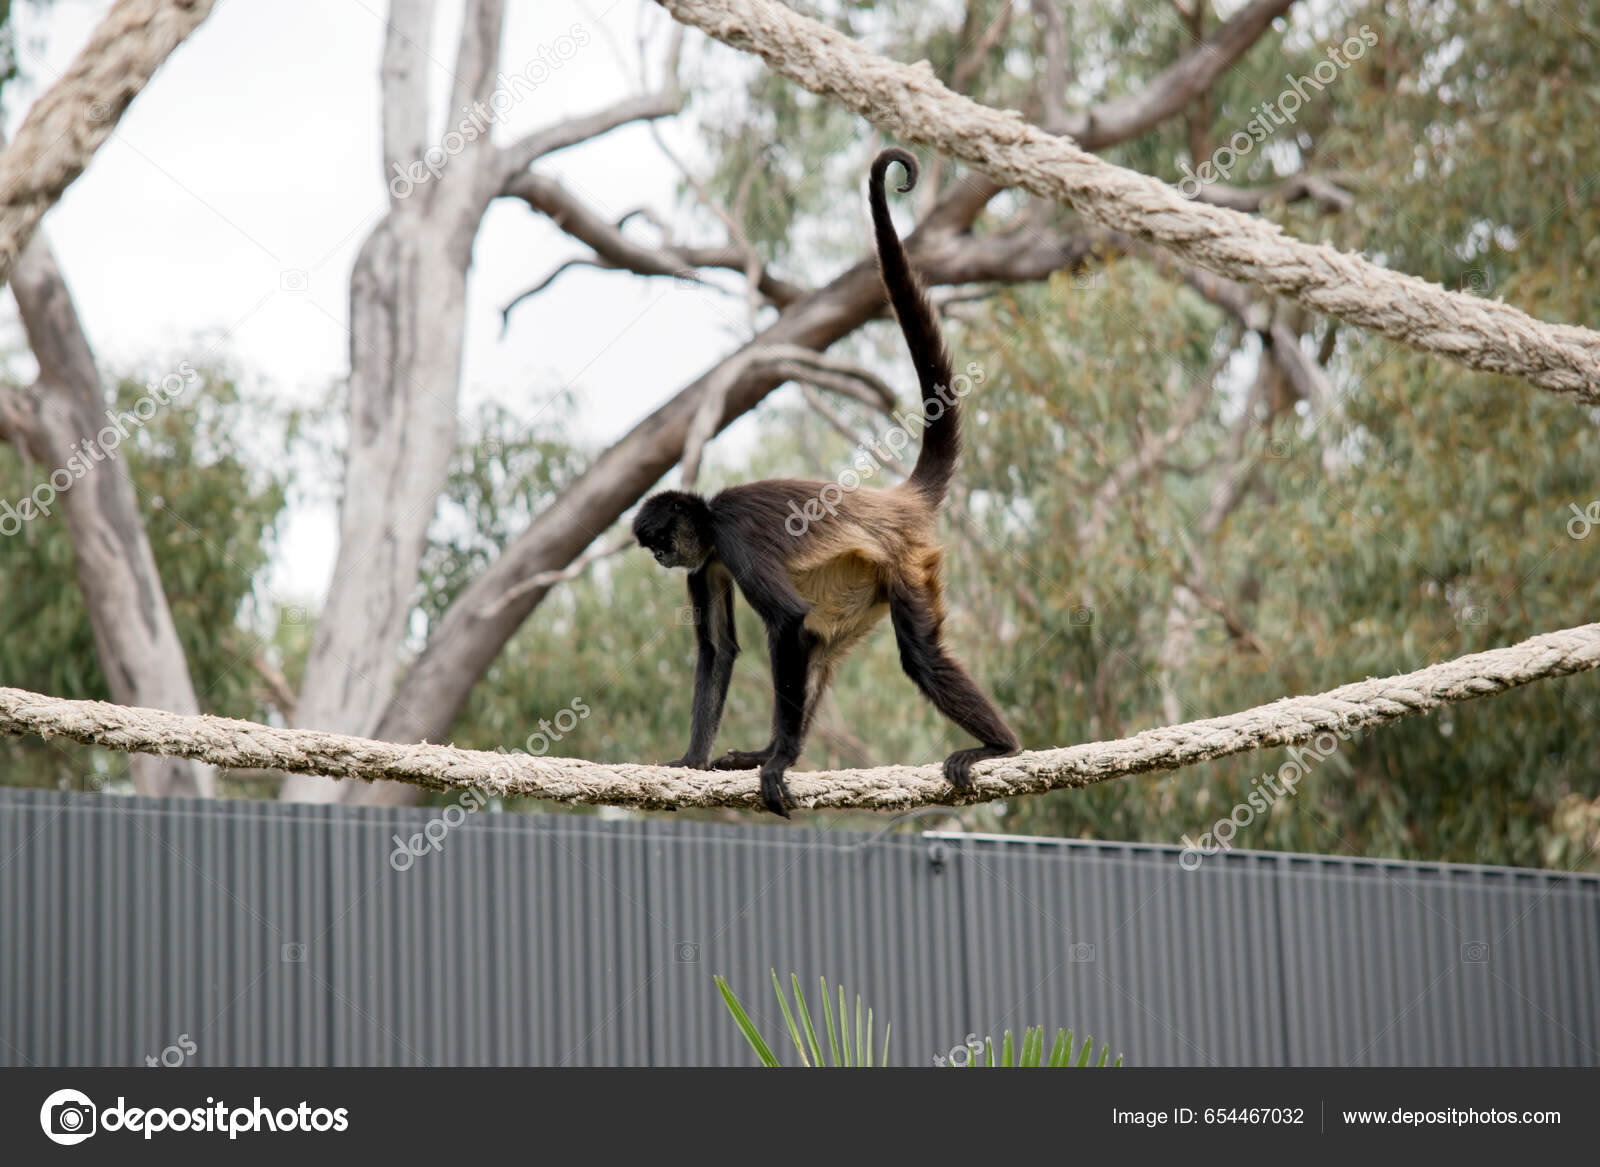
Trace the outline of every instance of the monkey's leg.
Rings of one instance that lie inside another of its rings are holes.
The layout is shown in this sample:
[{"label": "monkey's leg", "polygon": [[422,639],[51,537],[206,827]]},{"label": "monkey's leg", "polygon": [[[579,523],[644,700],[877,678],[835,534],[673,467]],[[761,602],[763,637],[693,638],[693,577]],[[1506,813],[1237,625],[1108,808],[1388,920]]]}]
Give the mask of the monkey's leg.
[{"label": "monkey's leg", "polygon": [[803,618],[781,619],[769,629],[769,650],[771,657],[775,698],[774,735],[771,755],[761,765],[761,787],[763,802],[773,812],[787,818],[794,801],[784,778],[784,772],[799,756],[803,742],[810,659],[816,637],[803,626]]},{"label": "monkey's leg", "polygon": [[731,536],[718,539],[718,549],[743,594],[765,623],[773,678],[774,700],[772,753],[761,764],[761,788],[764,805],[785,818],[793,799],[784,780],[784,772],[796,759],[801,751],[810,659],[819,639],[804,623],[811,607],[795,590],[780,559]]},{"label": "monkey's leg", "polygon": [[1016,753],[1020,742],[996,708],[959,663],[946,652],[941,642],[942,622],[937,593],[926,587],[918,589],[902,583],[891,589],[890,612],[904,671],[939,711],[984,744],[979,747],[960,750],[949,756],[944,763],[945,778],[958,789],[971,789],[971,766],[979,760]]},{"label": "monkey's leg", "polygon": [[[808,672],[807,699],[800,732],[802,742],[808,737],[821,701],[832,678],[833,664],[819,647],[813,651]],[[770,742],[763,749],[751,751],[729,750],[709,763],[709,768],[716,770],[743,770],[760,768],[773,756],[775,746]]]}]

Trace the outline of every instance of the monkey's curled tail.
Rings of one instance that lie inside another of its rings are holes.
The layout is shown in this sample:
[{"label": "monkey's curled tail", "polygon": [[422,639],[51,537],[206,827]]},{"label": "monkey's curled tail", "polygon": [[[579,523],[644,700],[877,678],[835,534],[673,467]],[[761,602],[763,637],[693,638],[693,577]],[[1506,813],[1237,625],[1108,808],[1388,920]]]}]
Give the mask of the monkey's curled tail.
[{"label": "monkey's curled tail", "polygon": [[936,313],[924,287],[912,268],[890,216],[885,195],[885,176],[890,163],[900,162],[906,174],[905,182],[898,189],[901,194],[912,190],[918,178],[918,165],[913,155],[902,148],[886,148],[875,158],[870,171],[869,192],[880,270],[889,298],[915,364],[922,392],[925,426],[919,456],[909,481],[935,500],[942,500],[955,470],[961,446],[959,401],[951,387],[953,369]]}]

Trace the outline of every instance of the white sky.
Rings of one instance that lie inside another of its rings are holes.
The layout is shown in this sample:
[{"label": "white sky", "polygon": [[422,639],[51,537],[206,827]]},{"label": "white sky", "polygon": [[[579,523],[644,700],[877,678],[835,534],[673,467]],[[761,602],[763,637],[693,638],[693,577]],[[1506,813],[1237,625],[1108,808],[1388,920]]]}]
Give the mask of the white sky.
[{"label": "white sky", "polygon": [[[221,0],[212,16],[172,56],[44,223],[104,371],[157,370],[212,352],[291,402],[313,403],[348,369],[348,278],[359,245],[387,204],[380,156],[378,69],[387,5],[381,0]],[[579,401],[579,436],[612,441],[729,348],[744,314],[740,299],[580,267],[519,309],[502,342],[499,307],[582,248],[524,207],[503,201],[492,207],[478,236],[469,290],[462,414],[491,397],[530,419],[553,392],[570,385]],[[591,30],[591,43],[507,114],[496,141],[611,103],[638,87],[601,30],[605,27],[632,61],[641,20],[659,42],[666,14],[640,0],[596,0],[509,5],[501,68],[516,72],[577,22]],[[541,163],[611,218],[643,205],[670,212],[678,176],[642,128],[626,128]],[[13,132],[29,105],[79,51],[110,0],[57,0],[43,9],[15,10],[21,79],[8,88],[6,126]],[[320,601],[332,568],[337,520],[331,503],[293,509],[267,586],[281,600]],[[436,117],[442,132],[458,5],[445,3],[433,47]],[[681,156],[700,157],[682,124],[667,124],[665,134]]]}]

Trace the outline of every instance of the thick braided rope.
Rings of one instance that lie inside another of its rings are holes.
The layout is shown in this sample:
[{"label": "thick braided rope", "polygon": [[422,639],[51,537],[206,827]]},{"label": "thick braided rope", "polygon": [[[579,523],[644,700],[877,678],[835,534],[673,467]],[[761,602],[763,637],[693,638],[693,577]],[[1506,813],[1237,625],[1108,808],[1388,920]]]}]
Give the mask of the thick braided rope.
[{"label": "thick braided rope", "polygon": [[1295,239],[1260,217],[1185,199],[1172,186],[1089,155],[1069,140],[1028,124],[1018,112],[991,109],[945,88],[925,61],[909,67],[872,53],[832,29],[768,0],[658,0],[680,22],[693,25],[733,47],[759,54],[773,69],[816,94],[832,97],[899,139],[920,142],[964,160],[1002,182],[1071,205],[1088,219],[1166,247],[1181,258],[1428,352],[1442,354],[1475,369],[1521,377],[1543,388],[1600,403],[1600,333],[1574,326],[1543,323],[1504,303],[1453,292],[1419,278],[1379,267],[1359,256]]},{"label": "thick braided rope", "polygon": [[4,283],[45,213],[85,168],[137,94],[169,55],[211,11],[214,0],[118,0],[64,74],[31,106],[12,143],[0,155],[0,283]]},{"label": "thick braided rope", "polygon": [[[978,764],[975,791],[958,795],[944,782],[939,765],[790,773],[788,781],[801,808],[903,810],[930,804],[951,805],[1077,787],[1149,771],[1165,770],[1261,748],[1303,744],[1329,732],[1347,734],[1455,703],[1496,694],[1542,679],[1568,675],[1600,667],[1600,623],[1534,637],[1513,646],[1465,656],[1403,675],[1352,683],[1319,695],[1285,699],[1230,715],[1145,731],[1131,738],[1028,753]],[[70,739],[115,750],[181,755],[228,767],[292,771],[336,777],[385,778],[437,789],[476,788],[500,795],[655,809],[760,806],[755,773],[731,774],[458,749],[450,746],[395,744],[321,732],[285,729],[208,716],[189,716],[104,703],[60,700],[12,688],[0,688],[0,733]]]}]

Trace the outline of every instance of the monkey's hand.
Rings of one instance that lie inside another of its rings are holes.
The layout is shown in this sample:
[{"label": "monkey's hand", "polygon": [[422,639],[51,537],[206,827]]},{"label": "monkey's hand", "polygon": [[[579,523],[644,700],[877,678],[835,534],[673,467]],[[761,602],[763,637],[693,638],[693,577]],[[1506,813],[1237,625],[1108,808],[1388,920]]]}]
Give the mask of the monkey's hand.
[{"label": "monkey's hand", "polygon": [[752,751],[730,750],[723,755],[711,761],[708,767],[714,770],[740,770],[757,769],[765,765],[772,757],[773,749],[770,745],[760,750]]},{"label": "monkey's hand", "polygon": [[784,818],[790,818],[789,809],[796,804],[784,778],[784,767],[775,767],[770,761],[763,765],[760,776],[762,800],[768,810]]}]

